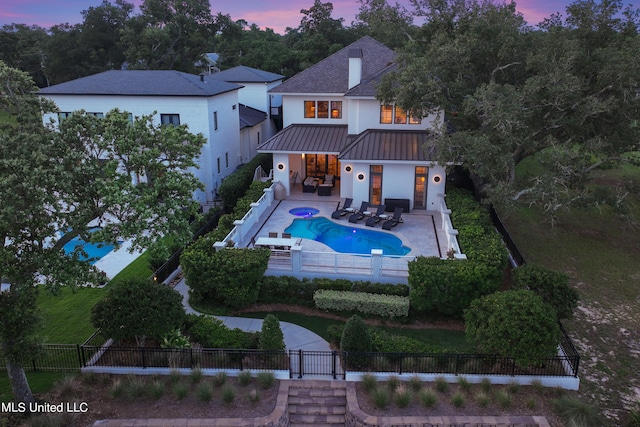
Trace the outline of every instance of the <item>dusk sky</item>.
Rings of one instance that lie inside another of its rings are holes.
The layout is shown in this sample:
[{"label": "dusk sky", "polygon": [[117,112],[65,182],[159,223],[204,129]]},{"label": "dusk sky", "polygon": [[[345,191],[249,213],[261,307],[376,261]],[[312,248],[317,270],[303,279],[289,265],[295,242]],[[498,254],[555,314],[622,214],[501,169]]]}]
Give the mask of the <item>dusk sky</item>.
[{"label": "dusk sky", "polygon": [[[275,32],[283,34],[286,27],[297,27],[302,16],[299,10],[310,8],[313,4],[313,0],[291,0],[287,1],[277,0],[211,0],[211,8],[212,14],[221,13],[230,15],[233,20],[244,19],[250,24],[254,23],[263,28],[272,28]],[[0,0],[0,25],[15,23],[31,25],[36,25],[47,28],[53,25],[65,23],[76,24],[82,21],[81,11],[100,5],[102,0]],[[516,2],[518,9],[530,25],[534,25],[557,11],[564,15],[566,5],[570,4],[572,0],[521,0]],[[345,25],[350,25],[358,11],[360,3],[356,0],[335,0],[331,2],[334,7],[332,18],[344,18]],[[128,0],[136,6],[134,13],[139,13],[138,7],[143,0]],[[399,4],[410,5],[409,0],[399,0]],[[390,0],[389,4],[395,4],[395,0]]]}]

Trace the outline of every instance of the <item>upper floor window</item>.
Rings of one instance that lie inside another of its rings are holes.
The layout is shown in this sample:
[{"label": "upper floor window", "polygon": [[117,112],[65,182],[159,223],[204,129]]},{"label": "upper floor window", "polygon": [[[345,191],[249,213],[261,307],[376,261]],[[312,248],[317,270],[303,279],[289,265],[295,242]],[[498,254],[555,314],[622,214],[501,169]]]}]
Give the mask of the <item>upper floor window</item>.
[{"label": "upper floor window", "polygon": [[214,126],[214,130],[218,131],[218,115],[217,111],[214,111],[213,114]]},{"label": "upper floor window", "polygon": [[91,115],[97,118],[104,118],[104,114],[101,112],[88,112],[87,114]]},{"label": "upper floor window", "polygon": [[58,122],[60,123],[65,119],[69,117],[71,117],[72,113],[70,112],[59,112],[58,115]]},{"label": "upper floor window", "polygon": [[311,100],[307,101],[304,101],[304,118],[323,118],[342,119],[342,101],[318,101]]},{"label": "upper floor window", "polygon": [[161,114],[161,124],[165,125],[169,125],[169,124],[177,126],[180,125],[180,119],[179,114]]},{"label": "upper floor window", "polygon": [[386,105],[380,105],[380,124],[420,124],[421,122],[420,118],[412,115],[407,111],[402,109],[398,106]]}]

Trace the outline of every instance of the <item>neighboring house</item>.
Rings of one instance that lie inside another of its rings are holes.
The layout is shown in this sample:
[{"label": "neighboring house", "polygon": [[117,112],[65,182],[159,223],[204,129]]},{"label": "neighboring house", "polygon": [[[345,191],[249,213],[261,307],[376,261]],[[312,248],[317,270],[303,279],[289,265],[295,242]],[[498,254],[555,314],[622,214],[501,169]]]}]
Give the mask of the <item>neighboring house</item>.
[{"label": "neighboring house", "polygon": [[[212,74],[211,78],[225,82],[238,84],[242,86],[238,94],[239,103],[247,107],[264,113],[266,117],[259,125],[252,125],[251,134],[241,136],[242,163],[247,163],[255,154],[255,147],[275,135],[282,127],[281,117],[282,105],[282,96],[268,92],[282,83],[284,76],[245,66],[238,66],[233,68]],[[252,153],[249,157],[245,156],[247,152]],[[241,131],[244,126],[241,122]],[[251,121],[250,117],[247,122]]]},{"label": "neighboring house", "polygon": [[75,111],[81,110],[98,115],[103,115],[115,108],[130,113],[131,118],[155,114],[154,123],[187,125],[190,132],[204,135],[207,141],[198,160],[200,167],[192,172],[205,185],[205,191],[199,191],[193,197],[201,203],[211,202],[215,199],[217,190],[223,179],[235,170],[247,157],[252,158],[256,152],[242,152],[240,141],[240,115],[243,108],[239,102],[238,93],[242,86],[203,75],[196,75],[170,70],[140,70],[120,71],[112,70],[41,89],[38,94],[54,101],[60,110],[59,114],[46,114],[43,121],[48,122],[52,116],[57,122]]},{"label": "neighboring house", "polygon": [[325,175],[333,175],[339,184],[341,197],[354,198],[356,206],[363,200],[372,204],[382,204],[387,199],[409,199],[410,209],[436,209],[439,205],[437,195],[445,192],[445,168],[435,163],[431,129],[441,126],[443,118],[442,112],[420,119],[394,105],[385,105],[376,99],[376,88],[383,75],[394,69],[396,56],[394,51],[368,36],[357,41],[271,89],[270,94],[282,96],[284,130],[257,147],[259,152],[273,153],[274,181],[282,182],[289,196],[292,183],[289,178],[296,173],[302,177],[330,178]]}]

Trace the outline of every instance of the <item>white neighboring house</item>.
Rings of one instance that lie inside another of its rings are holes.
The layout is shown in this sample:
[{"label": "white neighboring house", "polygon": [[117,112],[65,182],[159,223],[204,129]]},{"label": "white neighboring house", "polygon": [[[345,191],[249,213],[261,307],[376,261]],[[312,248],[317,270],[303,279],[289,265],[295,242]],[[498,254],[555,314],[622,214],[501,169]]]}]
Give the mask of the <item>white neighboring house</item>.
[{"label": "white neighboring house", "polygon": [[[241,163],[245,163],[255,156],[257,146],[273,136],[281,129],[282,96],[269,93],[269,91],[282,83],[284,76],[277,74],[245,66],[238,66],[230,69],[214,73],[210,77],[217,80],[238,84],[242,86],[238,93],[239,103],[245,108],[241,108],[240,115],[241,122],[240,126],[241,134]],[[263,120],[257,123],[257,119],[262,114]]]},{"label": "white neighboring house", "polygon": [[393,105],[384,105],[376,99],[376,87],[383,75],[395,68],[396,55],[394,51],[368,36],[355,42],[271,89],[270,94],[282,96],[284,129],[272,138],[258,146],[258,152],[273,153],[274,180],[282,183],[290,195],[290,174],[297,172],[299,176],[339,180],[340,196],[354,199],[354,205],[359,206],[361,201],[367,201],[373,205],[394,203],[390,199],[399,199],[414,209],[436,210],[438,206],[438,194],[445,194],[445,168],[434,161],[433,130],[442,126],[444,114],[440,112],[421,119]]},{"label": "white neighboring house", "polygon": [[46,114],[43,119],[47,124],[52,116],[56,122],[75,111],[81,110],[98,115],[103,115],[115,108],[130,113],[132,118],[155,113],[154,120],[155,124],[186,124],[190,132],[204,135],[206,141],[199,158],[199,169],[192,170],[205,186],[205,191],[198,191],[193,197],[201,203],[210,202],[215,199],[217,189],[224,178],[234,171],[242,161],[240,142],[240,109],[238,93],[242,86],[201,75],[195,75],[172,70],[112,70],[41,89],[38,94],[55,102],[60,112],[56,114]]}]

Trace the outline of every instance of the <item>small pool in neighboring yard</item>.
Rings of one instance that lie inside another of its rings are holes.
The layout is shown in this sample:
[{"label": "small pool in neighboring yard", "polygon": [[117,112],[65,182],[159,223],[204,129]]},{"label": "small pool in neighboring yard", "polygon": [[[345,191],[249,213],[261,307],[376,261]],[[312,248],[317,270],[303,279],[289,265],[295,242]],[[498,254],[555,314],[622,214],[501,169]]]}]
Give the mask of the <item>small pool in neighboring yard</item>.
[{"label": "small pool in neighboring yard", "polygon": [[[114,245],[103,243],[90,243],[86,242],[78,236],[77,236],[64,245],[64,251],[68,254],[72,254],[75,250],[80,245],[87,256],[80,254],[79,259],[85,261],[89,261],[92,265],[109,253],[114,249]],[[99,228],[95,228],[88,230],[92,232],[99,230]]]},{"label": "small pool in neighboring yard", "polygon": [[293,215],[306,218],[311,217],[319,213],[319,210],[315,208],[309,207],[298,207],[289,210],[289,213]]},{"label": "small pool in neighboring yard", "polygon": [[285,232],[289,233],[294,237],[304,238],[320,242],[328,246],[336,252],[360,254],[370,254],[372,249],[382,249],[384,255],[407,255],[412,249],[403,245],[402,240],[392,234],[374,230],[351,227],[338,224],[324,217],[316,217],[314,218],[295,218],[291,225],[286,228]]}]

